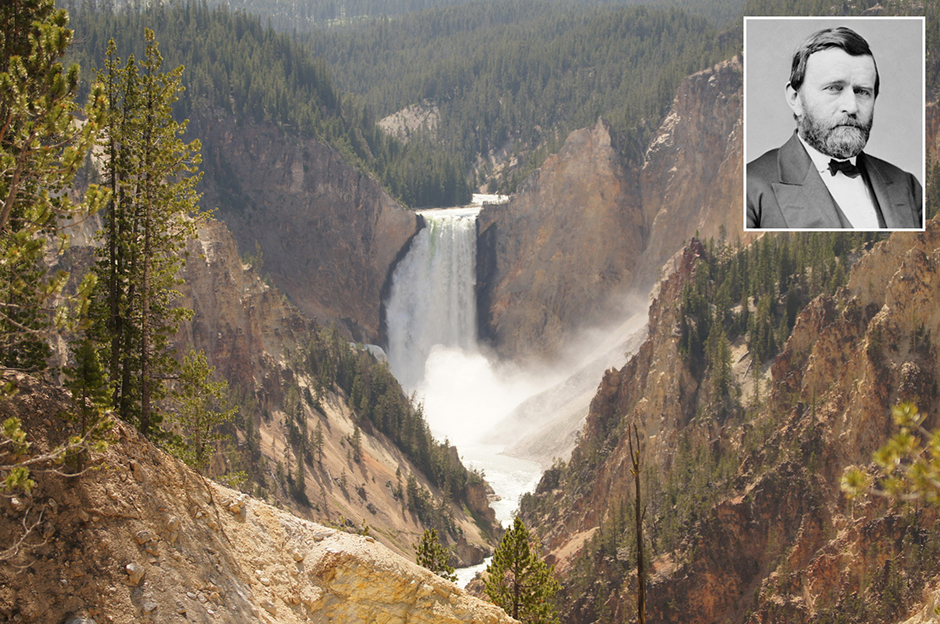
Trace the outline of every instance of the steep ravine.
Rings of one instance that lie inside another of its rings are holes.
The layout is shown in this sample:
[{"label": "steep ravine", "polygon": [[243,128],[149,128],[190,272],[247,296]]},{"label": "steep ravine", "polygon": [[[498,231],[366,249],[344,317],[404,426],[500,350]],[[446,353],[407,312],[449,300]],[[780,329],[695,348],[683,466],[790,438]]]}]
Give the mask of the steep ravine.
[{"label": "steep ravine", "polygon": [[[442,494],[387,436],[367,425],[347,394],[335,385],[324,389],[318,403],[300,397],[317,395],[319,383],[306,363],[306,350],[319,328],[286,300],[277,288],[264,283],[250,266],[243,265],[226,224],[210,220],[187,247],[189,259],[183,273],[182,304],[195,312],[192,319],[184,323],[175,341],[180,352],[193,348],[204,351],[220,376],[228,381],[235,397],[243,402],[240,428],[232,442],[242,451],[233,460],[215,465],[215,473],[242,469],[255,447],[260,474],[253,486],[256,493],[304,518],[332,525],[368,525],[377,539],[398,552],[413,557],[412,544],[417,542],[425,527],[395,494],[395,486],[406,483],[411,474],[429,493],[434,504],[439,506]],[[482,487],[471,487],[464,505],[450,504],[450,510],[463,537],[455,542],[459,564],[476,564],[496,545],[494,517]],[[305,428],[309,441],[319,421],[324,439],[322,461],[304,462],[308,505],[299,504],[287,491],[285,476],[296,479],[298,455],[296,443],[292,444],[287,409],[293,399],[303,421],[290,426]],[[357,424],[362,428],[362,462],[350,460],[350,442]],[[252,429],[252,446],[245,435],[248,428]]]},{"label": "steep ravine", "polygon": [[[675,270],[660,285],[650,310],[649,338],[622,370],[609,372],[600,386],[568,470],[550,470],[524,508],[524,519],[537,530],[568,587],[585,586],[588,604],[569,594],[565,622],[622,622],[633,615],[636,577],[631,566],[629,534],[614,533],[634,503],[628,441],[622,432],[635,422],[641,435],[647,501],[658,501],[672,470],[716,470],[712,462],[729,460],[730,478],[699,485],[717,492],[714,502],[679,526],[676,546],[663,551],[660,541],[678,508],[652,506],[648,515],[651,562],[647,597],[649,621],[697,623],[928,622],[940,596],[940,545],[936,510],[914,506],[894,508],[877,498],[850,507],[840,491],[838,481],[847,465],[868,465],[873,451],[892,433],[890,408],[900,400],[914,400],[927,415],[927,428],[938,427],[938,356],[940,317],[935,303],[940,295],[940,223],[935,218],[924,233],[899,233],[869,250],[855,265],[847,287],[833,297],[819,296],[799,316],[791,336],[774,363],[755,419],[739,424],[725,423],[708,410],[703,382],[680,352],[676,313],[683,284],[692,278],[702,249],[693,243],[674,264]],[[591,538],[612,539],[627,539],[616,559],[595,562],[589,578],[576,577],[579,556]],[[701,496],[705,492],[681,492],[676,505],[689,496]]]},{"label": "steep ravine", "polygon": [[572,133],[562,149],[526,180],[508,204],[486,208],[480,215],[480,239],[478,256],[480,333],[502,356],[511,359],[553,359],[568,345],[579,330],[625,316],[623,306],[629,292],[645,297],[665,262],[698,232],[703,237],[718,237],[722,229],[730,234],[741,230],[741,58],[737,57],[688,77],[682,82],[668,114],[648,148],[642,163],[628,162],[619,154],[606,122]]},{"label": "steep ravine", "polygon": [[[404,622],[438,624],[514,622],[497,607],[468,596],[463,590],[385,548],[372,537],[349,534],[311,522],[202,478],[139,436],[133,428],[118,422],[108,451],[97,458],[93,470],[77,478],[34,473],[37,483],[30,495],[0,499],[0,530],[4,547],[22,534],[23,519],[43,518],[13,557],[0,563],[0,621],[30,623],[135,624],[141,622],[261,623],[328,622]],[[55,414],[70,407],[70,398],[59,389],[28,377],[7,375],[19,388],[17,397],[0,402],[0,418],[16,415],[25,422],[36,450],[41,451],[64,439]]]}]

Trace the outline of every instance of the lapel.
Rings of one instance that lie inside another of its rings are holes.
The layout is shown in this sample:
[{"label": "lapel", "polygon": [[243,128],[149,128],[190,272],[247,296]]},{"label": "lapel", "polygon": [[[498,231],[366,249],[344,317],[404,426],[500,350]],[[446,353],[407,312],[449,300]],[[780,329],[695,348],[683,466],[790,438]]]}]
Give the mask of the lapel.
[{"label": "lapel", "polygon": [[910,206],[911,201],[908,192],[908,187],[902,184],[897,184],[895,178],[879,164],[878,160],[867,156],[863,151],[859,156],[860,164],[868,176],[871,187],[880,207],[888,229],[914,228],[921,225],[914,222]]},{"label": "lapel", "polygon": [[794,133],[791,137],[777,152],[778,175],[779,182],[774,182],[772,186],[781,212],[788,228],[796,229],[809,228],[828,228],[837,229],[843,227],[838,210],[822,179],[814,167],[810,158]]}]

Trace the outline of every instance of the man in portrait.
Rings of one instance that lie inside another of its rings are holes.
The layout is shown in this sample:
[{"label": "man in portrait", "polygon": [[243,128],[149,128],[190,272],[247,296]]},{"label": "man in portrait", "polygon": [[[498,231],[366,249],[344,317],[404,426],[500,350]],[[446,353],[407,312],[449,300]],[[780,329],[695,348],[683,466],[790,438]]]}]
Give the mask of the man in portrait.
[{"label": "man in portrait", "polygon": [[923,195],[921,185],[915,176],[888,162],[865,152],[872,129],[881,83],[878,66],[868,42],[854,30],[843,25],[817,30],[803,41],[792,56],[789,79],[785,89],[785,100],[796,122],[796,129],[782,146],[769,150],[746,165],[746,229],[919,229],[923,227]]}]

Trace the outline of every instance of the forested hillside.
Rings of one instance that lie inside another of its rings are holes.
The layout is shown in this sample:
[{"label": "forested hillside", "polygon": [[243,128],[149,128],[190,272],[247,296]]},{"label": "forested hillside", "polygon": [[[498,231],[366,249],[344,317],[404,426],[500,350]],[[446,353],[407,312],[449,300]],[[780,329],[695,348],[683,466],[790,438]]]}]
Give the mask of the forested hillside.
[{"label": "forested hillside", "polygon": [[[292,32],[303,32],[313,29],[345,24],[372,17],[397,17],[429,9],[460,6],[470,4],[477,0],[213,0],[211,4],[226,4],[232,8],[242,10],[262,17],[266,24],[268,20],[277,30]],[[744,0],[698,0],[682,2],[675,0],[566,0],[557,4],[572,7],[587,7],[603,5],[642,5],[660,8],[681,7],[695,14],[708,18],[718,25],[724,25],[737,17]]]},{"label": "forested hillside", "polygon": [[440,119],[434,140],[473,165],[474,159],[508,147],[524,164],[496,180],[485,164],[479,170],[479,183],[490,182],[491,190],[512,191],[521,179],[561,144],[570,131],[595,124],[599,115],[611,123],[623,152],[637,158],[667,110],[681,78],[732,56],[740,46],[736,30],[723,34],[705,20],[677,10],[656,10],[643,7],[574,7],[548,2],[493,2],[427,10],[393,20],[381,18],[310,33],[301,39],[329,63],[336,81],[343,89],[362,95],[378,118],[415,104],[431,104],[440,107]]},{"label": "forested hillside", "polygon": [[115,10],[107,8],[96,9],[87,4],[72,7],[70,25],[77,34],[68,56],[83,68],[83,82],[87,86],[103,66],[108,40],[114,38],[120,58],[141,57],[143,29],[152,28],[164,52],[166,67],[184,66],[182,81],[185,89],[173,111],[178,119],[189,118],[200,112],[215,112],[234,116],[240,123],[274,123],[292,133],[315,137],[336,147],[348,162],[374,174],[391,192],[409,206],[462,204],[470,200],[470,192],[461,160],[425,144],[404,144],[379,131],[367,106],[352,97],[345,96],[333,84],[328,66],[290,38],[262,25],[259,18],[223,7],[209,8],[206,2],[194,1]]},{"label": "forested hillside", "polygon": [[[57,383],[70,390],[73,403],[67,410],[16,408],[0,429],[0,488],[29,496],[45,474],[80,475],[96,464],[118,419],[204,476],[212,476],[263,498],[292,507],[300,516],[367,532],[370,524],[388,544],[406,554],[425,527],[436,527],[442,539],[461,544],[461,558],[480,559],[497,532],[480,475],[465,469],[452,445],[434,440],[420,408],[405,395],[385,364],[350,344],[345,334],[307,319],[249,266],[261,266],[260,255],[244,264],[226,227],[212,220],[200,204],[199,140],[183,141],[188,120],[176,121],[171,110],[181,91],[182,66],[167,70],[153,30],[142,28],[143,53],[124,57],[108,44],[99,82],[89,93],[81,125],[76,120],[80,68],[61,64],[72,38],[67,13],[48,0],[31,5],[0,5],[4,50],[0,64],[0,118],[6,119],[1,137],[0,214],[0,301],[0,406],[9,410],[25,372],[39,379],[40,395]],[[16,531],[0,539],[0,563],[38,547],[32,514],[44,512],[26,503]],[[37,424],[40,420],[69,439],[49,443]],[[2,613],[10,614],[9,593],[0,598]],[[407,220],[415,217],[394,205]]]}]

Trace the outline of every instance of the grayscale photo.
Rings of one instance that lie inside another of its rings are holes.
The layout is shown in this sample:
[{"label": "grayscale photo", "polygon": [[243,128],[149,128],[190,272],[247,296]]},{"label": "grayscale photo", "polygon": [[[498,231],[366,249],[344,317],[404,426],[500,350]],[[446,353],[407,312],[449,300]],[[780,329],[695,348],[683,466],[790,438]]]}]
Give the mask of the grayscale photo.
[{"label": "grayscale photo", "polygon": [[745,18],[745,229],[799,230],[812,229],[898,230],[923,228],[924,131],[923,48],[923,18]]}]

